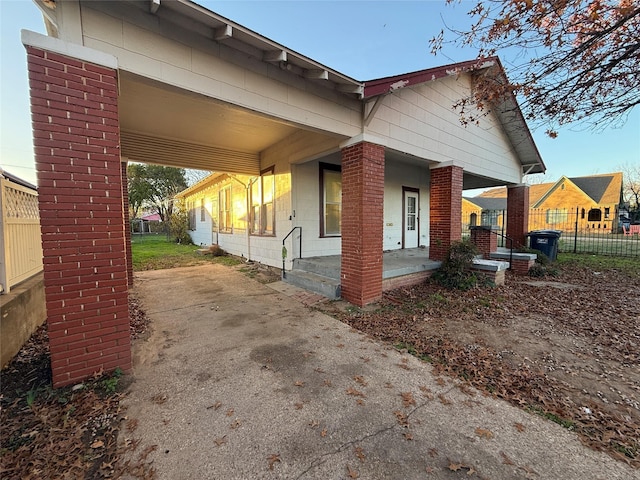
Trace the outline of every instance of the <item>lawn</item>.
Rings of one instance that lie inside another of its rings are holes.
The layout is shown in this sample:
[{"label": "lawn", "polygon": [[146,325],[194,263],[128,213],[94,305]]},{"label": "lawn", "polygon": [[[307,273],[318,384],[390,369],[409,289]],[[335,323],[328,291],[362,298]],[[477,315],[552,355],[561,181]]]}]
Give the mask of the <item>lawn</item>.
[{"label": "lawn", "polygon": [[238,257],[226,255],[214,257],[210,255],[202,255],[197,252],[199,247],[195,245],[189,245],[179,244],[169,241],[165,235],[151,235],[132,235],[131,242],[133,267],[134,271],[154,270],[190,266],[209,263],[217,263],[231,266],[240,264],[242,261]]}]

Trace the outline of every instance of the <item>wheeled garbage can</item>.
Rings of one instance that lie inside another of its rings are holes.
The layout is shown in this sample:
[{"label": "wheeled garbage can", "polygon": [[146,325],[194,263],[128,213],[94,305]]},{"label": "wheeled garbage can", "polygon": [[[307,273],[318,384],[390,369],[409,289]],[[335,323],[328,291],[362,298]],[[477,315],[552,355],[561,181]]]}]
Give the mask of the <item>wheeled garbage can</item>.
[{"label": "wheeled garbage can", "polygon": [[562,232],[558,230],[540,230],[536,231],[533,231],[528,234],[530,238],[530,248],[540,251],[548,257],[550,261],[555,261],[557,258],[559,238],[560,238]]}]

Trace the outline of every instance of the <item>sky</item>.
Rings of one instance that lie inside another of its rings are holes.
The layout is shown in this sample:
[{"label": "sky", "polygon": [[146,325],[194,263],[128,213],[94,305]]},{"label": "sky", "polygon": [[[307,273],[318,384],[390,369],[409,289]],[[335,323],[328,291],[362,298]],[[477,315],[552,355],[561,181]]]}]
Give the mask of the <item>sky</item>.
[{"label": "sky", "polygon": [[[350,77],[363,81],[419,70],[475,58],[476,51],[448,46],[438,57],[431,54],[429,40],[445,27],[464,28],[471,26],[471,20],[465,13],[472,8],[472,1],[447,6],[445,0],[402,1],[378,1],[368,0],[352,1],[304,0],[276,1],[197,1],[209,9]],[[20,29],[26,29],[45,34],[44,24],[38,9],[30,0],[0,0],[0,167],[32,183],[37,183],[34,164],[25,49],[20,40]],[[640,164],[640,108],[636,107],[622,128],[609,128],[601,132],[595,132],[578,125],[561,128],[557,139],[548,138],[543,127],[532,129],[533,138],[547,167],[547,174],[533,180],[537,183],[554,181],[563,176],[571,177],[619,171],[622,166]],[[498,52],[507,71],[512,60],[508,52]]]}]

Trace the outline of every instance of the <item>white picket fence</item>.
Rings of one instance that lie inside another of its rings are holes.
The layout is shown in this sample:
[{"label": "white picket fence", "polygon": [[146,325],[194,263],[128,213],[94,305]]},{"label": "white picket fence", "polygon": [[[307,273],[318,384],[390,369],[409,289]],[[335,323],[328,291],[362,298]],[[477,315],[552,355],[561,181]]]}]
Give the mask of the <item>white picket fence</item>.
[{"label": "white picket fence", "polygon": [[42,257],[43,257],[41,238],[37,191],[31,188],[18,184],[0,176],[0,206],[2,215],[0,226],[0,239],[2,250],[2,256],[0,260],[0,292],[8,293],[12,287],[38,273],[43,269]]}]

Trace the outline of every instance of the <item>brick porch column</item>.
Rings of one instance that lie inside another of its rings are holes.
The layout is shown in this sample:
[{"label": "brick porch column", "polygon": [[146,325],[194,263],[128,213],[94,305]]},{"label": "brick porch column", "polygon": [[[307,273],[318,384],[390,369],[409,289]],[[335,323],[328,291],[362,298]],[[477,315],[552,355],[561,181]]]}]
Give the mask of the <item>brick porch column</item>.
[{"label": "brick porch column", "polygon": [[529,186],[521,184],[507,187],[507,214],[506,235],[513,239],[513,244],[514,248],[522,247],[527,245],[526,234],[528,233],[529,213]]},{"label": "brick porch column", "polygon": [[383,218],[385,151],[383,146],[366,142],[362,142],[343,148],[342,153],[342,225],[341,293],[343,298],[356,305],[363,306],[380,298],[382,294],[383,252]]},{"label": "brick porch column", "polygon": [[131,364],[126,263],[117,94],[117,70],[61,55],[28,45],[27,50],[36,167],[38,179],[47,317],[54,387],[58,387],[78,382],[101,370],[109,371],[118,367],[129,371]]},{"label": "brick porch column", "polygon": [[472,226],[470,229],[470,236],[471,242],[475,244],[479,251],[485,259],[489,259],[491,253],[497,251],[497,235],[493,232],[498,230],[498,227],[486,226]]},{"label": "brick porch column", "polygon": [[463,167],[448,165],[431,169],[430,174],[430,234],[429,257],[435,260],[443,260],[447,257],[448,249],[453,242],[461,240],[462,226],[462,205]]}]

